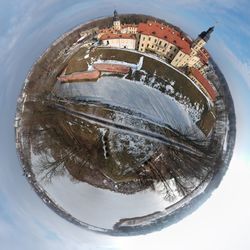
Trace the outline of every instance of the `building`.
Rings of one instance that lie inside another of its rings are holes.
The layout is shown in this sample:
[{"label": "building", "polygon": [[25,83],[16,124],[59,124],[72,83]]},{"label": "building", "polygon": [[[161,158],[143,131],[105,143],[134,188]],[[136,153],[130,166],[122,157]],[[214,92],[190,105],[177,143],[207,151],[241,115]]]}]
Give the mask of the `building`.
[{"label": "building", "polygon": [[190,72],[188,76],[189,76],[192,81],[196,83],[203,92],[204,93],[205,93],[210,100],[214,102],[216,98],[217,94],[217,92],[214,86],[203,76],[199,70],[193,67],[191,69],[190,67]]},{"label": "building", "polygon": [[113,23],[112,27],[108,28],[100,29],[98,35],[98,39],[103,35],[108,33],[111,34],[136,34],[137,32],[138,25],[134,24],[121,24],[121,23],[120,19],[116,10],[115,9],[113,19]]},{"label": "building", "polygon": [[102,44],[109,47],[122,48],[132,49],[135,50],[136,48],[136,36],[132,34],[121,34],[109,33],[105,33],[107,34],[103,34],[100,38],[100,41],[102,41]]},{"label": "building", "polygon": [[198,55],[199,59],[195,65],[193,66],[198,69],[199,69],[200,72],[204,75],[206,74],[209,68],[209,64],[208,64],[210,56],[208,52],[205,48],[201,48],[201,50],[199,51],[197,55]]},{"label": "building", "polygon": [[206,31],[201,32],[197,38],[193,41],[172,27],[157,22],[149,21],[147,23],[131,24],[122,24],[116,10],[114,10],[113,23],[112,27],[100,30],[97,38],[102,41],[104,45],[112,47],[134,49],[143,52],[150,52],[155,53],[166,60],[175,67],[193,67],[199,69],[204,73],[207,67],[209,58],[209,54],[204,48],[215,28],[211,27]]},{"label": "building", "polygon": [[109,28],[103,29],[99,31],[98,38],[101,41],[103,45],[111,47],[120,48],[124,48],[136,50],[136,38],[137,28],[138,26],[134,24],[123,24],[122,26],[120,19],[116,10],[114,11],[113,22],[113,26]]},{"label": "building", "polygon": [[176,68],[186,68],[190,71],[189,75],[192,80],[197,83],[207,96],[214,101],[216,97],[216,90],[208,80],[204,77],[209,67],[209,61],[210,55],[204,47],[210,38],[211,35],[215,27],[211,27],[206,31],[201,32],[196,39],[192,41],[187,36],[168,25],[162,24],[155,21],[148,21],[147,23],[131,24],[121,24],[117,11],[114,11],[113,24],[110,28],[100,30],[98,36],[103,45],[111,47],[120,48],[135,49],[141,52],[148,52],[155,53]]},{"label": "building", "polygon": [[181,51],[186,54],[190,54],[191,52],[189,41],[184,37],[182,37],[180,33],[174,29],[168,26],[155,22],[150,21],[146,23],[141,23],[138,25],[137,36],[138,41],[137,46],[138,50],[142,52],[152,52],[166,58],[170,63],[174,59],[178,52]]},{"label": "building", "polygon": [[121,27],[121,33],[132,34],[137,34],[138,25],[134,24],[123,24]]},{"label": "building", "polygon": [[176,67],[186,67],[184,66],[193,67],[199,69],[206,65],[207,64],[209,59],[209,55],[207,51],[204,49],[204,45],[206,44],[210,37],[210,36],[214,29],[214,27],[210,27],[207,31],[204,31],[199,35],[197,39],[190,43],[190,49],[187,54],[183,51],[178,52],[175,57],[170,64]]},{"label": "building", "polygon": [[121,30],[121,24],[120,19],[116,10],[114,11],[113,22],[113,26],[114,30],[119,31]]}]

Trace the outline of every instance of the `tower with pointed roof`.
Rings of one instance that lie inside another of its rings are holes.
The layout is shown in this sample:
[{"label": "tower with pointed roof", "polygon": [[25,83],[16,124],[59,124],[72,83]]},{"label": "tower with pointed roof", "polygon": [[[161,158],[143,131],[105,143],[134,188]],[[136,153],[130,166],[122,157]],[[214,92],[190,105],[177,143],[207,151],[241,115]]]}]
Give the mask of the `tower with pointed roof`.
[{"label": "tower with pointed roof", "polygon": [[113,19],[113,26],[114,30],[119,31],[121,30],[121,24],[120,19],[118,15],[118,13],[115,9]]},{"label": "tower with pointed roof", "polygon": [[192,44],[192,51],[191,55],[194,55],[200,51],[202,47],[206,46],[205,45],[208,41],[212,32],[214,31],[214,26],[210,27],[207,31],[204,31],[199,34],[197,39],[195,39],[195,40]]}]

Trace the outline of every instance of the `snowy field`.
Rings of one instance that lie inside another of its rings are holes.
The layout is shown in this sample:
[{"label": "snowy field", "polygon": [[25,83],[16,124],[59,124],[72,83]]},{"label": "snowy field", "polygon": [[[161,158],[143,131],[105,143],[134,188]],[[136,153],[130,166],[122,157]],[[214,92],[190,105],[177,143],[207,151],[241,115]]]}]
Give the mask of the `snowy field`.
[{"label": "snowy field", "polygon": [[[163,196],[155,192],[148,190],[131,195],[126,195],[94,187],[86,183],[80,182],[75,183],[70,180],[69,176],[63,176],[54,178],[52,184],[45,185],[44,188],[52,199],[56,197],[55,202],[66,211],[79,220],[92,225],[109,229],[112,229],[113,225],[123,218],[129,218],[146,215],[158,211],[164,210],[166,206],[170,205],[170,203],[164,200]],[[144,207],[140,205],[144,203]]]},{"label": "snowy field", "polygon": [[189,133],[195,134],[198,136],[204,136],[200,130],[194,123],[184,108],[184,106],[179,103],[173,98],[156,89],[146,86],[141,83],[124,79],[121,79],[117,77],[102,77],[97,82],[71,83],[69,84],[57,85],[57,93],[63,97],[75,98],[85,100],[93,100],[119,107],[126,108],[145,115],[157,122],[166,124],[184,134]]},{"label": "snowy field", "polygon": [[[34,154],[31,149],[32,169],[40,185],[48,194],[50,198],[54,201],[56,205],[62,208],[80,221],[102,228],[112,229],[113,225],[123,218],[130,218],[140,216],[142,216],[163,210],[170,205],[176,202],[176,199],[170,202],[170,201],[165,200],[162,191],[162,187],[156,187],[158,191],[153,191],[150,189],[136,193],[132,195],[127,195],[97,188],[86,183],[73,181],[66,169],[64,176],[57,176],[53,178],[51,183],[40,180],[40,175],[37,166],[40,161],[40,156]],[[140,205],[144,203],[144,207]]]}]

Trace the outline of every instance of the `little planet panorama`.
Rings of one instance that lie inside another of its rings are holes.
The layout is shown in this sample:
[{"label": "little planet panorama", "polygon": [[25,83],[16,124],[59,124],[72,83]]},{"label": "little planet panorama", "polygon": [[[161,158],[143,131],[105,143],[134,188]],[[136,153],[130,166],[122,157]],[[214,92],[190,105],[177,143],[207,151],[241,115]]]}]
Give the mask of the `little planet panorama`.
[{"label": "little planet panorama", "polygon": [[51,45],[33,66],[27,77],[17,102],[17,110],[15,122],[16,146],[22,163],[23,173],[34,190],[47,206],[63,218],[83,228],[106,234],[121,236],[144,234],[159,230],[179,221],[199,207],[219,185],[228,167],[233,151],[235,140],[235,117],[233,101],[225,78],[205,47],[216,31],[216,27],[206,27],[194,40],[181,29],[166,21],[150,16],[135,14],[120,15],[115,10],[113,16],[96,20],[83,24],[64,34]]}]

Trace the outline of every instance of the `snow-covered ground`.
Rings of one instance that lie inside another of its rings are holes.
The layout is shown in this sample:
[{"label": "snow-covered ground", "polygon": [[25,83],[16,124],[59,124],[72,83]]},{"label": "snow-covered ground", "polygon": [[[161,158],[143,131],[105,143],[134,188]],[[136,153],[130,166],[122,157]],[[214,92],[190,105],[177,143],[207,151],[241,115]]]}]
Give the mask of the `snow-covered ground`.
[{"label": "snow-covered ground", "polygon": [[[201,118],[201,116],[204,110],[204,105],[200,105],[200,104],[196,102],[193,104],[191,103],[190,98],[185,95],[184,94],[177,91],[175,91],[175,81],[173,80],[169,80],[168,78],[164,84],[165,88],[165,91],[161,91],[175,98],[176,101],[182,105],[184,109],[189,115],[194,123],[197,123]],[[155,74],[151,77],[145,82],[146,78],[146,72],[142,70],[140,70],[141,75],[139,80],[137,81],[159,90],[162,88],[162,83],[157,81],[156,74]]]},{"label": "snow-covered ground", "polygon": [[119,107],[126,108],[145,115],[154,121],[166,124],[184,134],[194,132],[199,136],[204,136],[200,130],[194,123],[189,115],[181,104],[176,101],[173,97],[168,96],[160,91],[135,81],[132,81],[115,77],[102,77],[96,82],[73,83],[60,85],[57,86],[57,92],[63,97],[75,98],[85,100],[93,100]]},{"label": "snow-covered ground", "polygon": [[[166,200],[165,197],[164,187],[162,183],[155,184],[155,190],[148,189],[131,195],[127,195],[113,192],[108,190],[97,188],[86,183],[82,182],[73,181],[66,169],[64,176],[54,176],[50,183],[40,179],[40,172],[37,167],[40,161],[40,156],[33,153],[31,147],[31,155],[32,169],[38,181],[40,189],[45,190],[50,199],[60,208],[74,217],[78,220],[93,226],[108,229],[112,229],[114,225],[120,221],[120,219],[131,218],[130,222],[123,222],[122,225],[127,225],[131,226],[136,225],[145,225],[149,224],[155,219],[159,217],[163,217],[172,212],[176,209],[188,203],[194,197],[203,191],[207,185],[208,182],[204,182],[201,186],[193,190],[192,194],[186,198],[183,198],[179,193],[173,180],[168,180],[168,184],[172,189],[174,193],[173,199]],[[142,219],[135,217],[140,217],[150,215],[146,218]],[[50,160],[52,160],[50,153],[48,153]],[[161,212],[154,216],[155,212]],[[197,185],[201,184],[194,180]]]},{"label": "snow-covered ground", "polygon": [[[122,218],[128,218],[146,215],[158,211],[162,211],[169,203],[163,199],[164,197],[155,192],[148,190],[131,195],[126,195],[94,187],[86,183],[80,182],[72,182],[66,174],[65,176],[54,178],[51,184],[47,184],[43,186],[51,198],[61,207],[66,211],[78,219],[86,223],[100,227],[108,228],[112,229],[113,225]],[[140,205],[144,203],[144,207]]]},{"label": "snow-covered ground", "polygon": [[[202,95],[206,98],[208,105],[212,106],[214,105],[213,103],[201,89],[197,83],[196,83],[189,77],[187,75],[176,68],[162,59],[156,54],[148,52],[147,53],[134,50],[133,53],[136,53],[141,55],[145,57],[151,58],[159,61],[166,65],[168,67],[173,69],[179,73],[180,74],[187,78],[187,79],[193,83],[193,84]],[[105,47],[107,49],[119,50],[131,52],[131,50],[124,48],[118,48],[120,49],[115,48],[111,48]]]},{"label": "snow-covered ground", "polygon": [[[44,189],[57,206],[63,208],[66,212],[71,214],[74,217],[83,222],[99,227],[110,229],[112,229],[113,225],[123,218],[129,218],[146,215],[157,211],[161,211],[176,201],[166,201],[161,193],[152,191],[150,189],[136,193],[132,195],[128,195],[117,193],[107,190],[97,188],[86,183],[73,181],[66,169],[64,176],[56,176],[52,179],[51,183],[41,180],[40,171],[37,169],[40,162],[40,156],[33,153],[31,147],[31,155],[32,169],[40,186]],[[144,207],[140,205],[144,203]]]},{"label": "snow-covered ground", "polygon": [[[113,60],[103,60],[99,59],[95,61],[95,63],[99,63],[112,64],[124,65],[125,66],[133,68],[131,69],[140,70],[142,68],[144,57],[142,56],[137,64],[133,64],[121,61]],[[85,55],[89,57],[89,54],[87,54]]]}]

